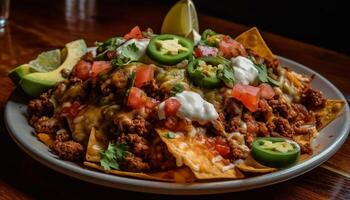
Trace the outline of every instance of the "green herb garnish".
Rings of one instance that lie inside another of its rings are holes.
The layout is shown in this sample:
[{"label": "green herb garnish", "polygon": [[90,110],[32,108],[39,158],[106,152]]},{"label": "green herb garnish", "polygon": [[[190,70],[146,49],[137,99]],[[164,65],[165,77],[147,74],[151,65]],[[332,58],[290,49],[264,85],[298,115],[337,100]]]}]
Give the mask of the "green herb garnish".
[{"label": "green herb garnish", "polygon": [[184,88],[183,84],[178,83],[174,85],[170,92],[171,96],[174,96],[178,93],[180,93],[184,91],[185,90],[185,86]]},{"label": "green herb garnish", "polygon": [[117,144],[109,143],[108,148],[100,153],[100,158],[101,156],[100,163],[101,165],[104,170],[119,169],[119,162],[121,162],[124,158],[128,150],[128,146],[125,144]]},{"label": "green herb garnish", "polygon": [[172,132],[167,132],[169,133],[164,134],[164,137],[169,139],[173,139],[176,138],[176,134]]}]

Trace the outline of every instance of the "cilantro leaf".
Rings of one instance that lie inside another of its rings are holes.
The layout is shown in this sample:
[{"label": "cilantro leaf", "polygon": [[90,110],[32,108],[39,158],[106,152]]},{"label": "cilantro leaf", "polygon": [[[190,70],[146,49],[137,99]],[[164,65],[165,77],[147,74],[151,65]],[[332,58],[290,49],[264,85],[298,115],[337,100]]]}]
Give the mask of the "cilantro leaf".
[{"label": "cilantro leaf", "polygon": [[170,92],[171,96],[174,96],[178,93],[180,93],[184,91],[185,90],[185,86],[184,88],[183,84],[179,83],[176,83],[173,87]]},{"label": "cilantro leaf", "polygon": [[232,88],[235,82],[234,73],[234,72],[233,68],[225,65],[222,70],[218,71],[218,78],[224,82],[226,86]]},{"label": "cilantro leaf", "polygon": [[104,42],[95,42],[96,50],[96,60],[107,60],[107,55],[106,55],[108,51],[116,51],[117,48],[125,42],[125,39],[121,37],[113,37],[111,38],[110,38]]},{"label": "cilantro leaf", "polygon": [[165,138],[172,139],[176,138],[176,134],[172,132],[169,132],[163,135]]},{"label": "cilantro leaf", "polygon": [[259,74],[258,75],[258,79],[263,83],[267,83],[268,81],[267,76],[268,78],[267,70],[266,66],[262,64],[260,65],[256,65],[256,69],[257,69]]},{"label": "cilantro leaf", "polygon": [[123,56],[130,59],[131,60],[137,60],[139,57],[139,49],[136,45],[135,43],[130,43],[132,44],[126,45],[126,46],[122,48],[121,52],[122,56]]},{"label": "cilantro leaf", "polygon": [[119,169],[119,162],[121,162],[124,158],[128,150],[128,146],[125,144],[117,144],[109,143],[108,147],[105,151],[101,151],[100,154],[101,160],[100,158],[100,163],[102,167],[104,170]]},{"label": "cilantro leaf", "polygon": [[118,57],[113,59],[112,60],[111,62],[112,66],[117,68],[118,67],[131,63],[132,61],[136,61],[143,55],[142,53],[134,42],[133,43],[127,44],[127,43],[119,48],[118,48],[117,52],[119,52]]}]

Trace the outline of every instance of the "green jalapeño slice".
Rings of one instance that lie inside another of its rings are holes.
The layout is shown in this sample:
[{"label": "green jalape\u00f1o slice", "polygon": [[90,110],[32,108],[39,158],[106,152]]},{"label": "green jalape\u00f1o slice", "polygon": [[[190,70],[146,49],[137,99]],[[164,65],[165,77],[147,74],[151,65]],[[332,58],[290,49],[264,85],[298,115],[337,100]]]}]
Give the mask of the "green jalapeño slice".
[{"label": "green jalape\u00f1o slice", "polygon": [[[190,62],[187,68],[188,73],[191,80],[195,85],[205,88],[210,88],[208,89],[216,88],[220,86],[221,86],[223,80],[226,84],[226,82],[224,78],[225,77],[220,75],[224,72],[228,71],[230,68],[227,63],[228,61],[225,59],[219,57],[215,57],[209,56],[208,57],[204,57],[198,58]],[[232,83],[233,81],[233,71],[231,71],[230,76],[232,76]]]},{"label": "green jalape\u00f1o slice", "polygon": [[295,142],[291,140],[285,138],[269,137],[264,137],[262,138],[258,138],[253,142],[252,147],[252,157],[260,163],[267,166],[280,168],[288,166],[293,164],[298,161],[300,153],[300,146]]},{"label": "green jalape\u00f1o slice", "polygon": [[159,35],[152,38],[149,43],[147,50],[147,53],[149,57],[150,57],[161,64],[168,65],[173,65],[178,63],[185,59],[190,57],[192,54],[194,46],[192,41],[186,38],[174,35],[166,34],[162,34],[164,35]]}]

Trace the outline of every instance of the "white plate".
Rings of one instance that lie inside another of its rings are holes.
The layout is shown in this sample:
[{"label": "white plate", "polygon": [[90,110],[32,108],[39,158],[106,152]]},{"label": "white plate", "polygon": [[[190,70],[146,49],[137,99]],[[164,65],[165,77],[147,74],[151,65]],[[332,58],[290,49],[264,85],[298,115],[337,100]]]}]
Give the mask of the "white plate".
[{"label": "white plate", "polygon": [[[300,175],[312,169],[321,164],[331,157],[341,146],[345,141],[348,135],[350,128],[350,114],[348,104],[345,105],[344,112],[330,124],[322,130],[313,142],[313,146],[315,150],[314,154],[306,160],[291,167],[276,172],[245,179],[185,184],[172,183],[168,183],[116,176],[83,168],[81,165],[66,161],[61,160],[56,156],[50,152],[48,148],[33,135],[33,128],[27,123],[26,114],[26,104],[29,102],[25,95],[20,90],[16,90],[12,95],[7,104],[5,110],[5,123],[12,138],[24,151],[36,160],[49,167],[64,174],[89,182],[120,189],[131,190],[141,192],[184,195],[185,194],[208,194],[229,192],[246,190],[266,186],[287,180]],[[279,56],[282,66],[287,66],[293,70],[305,74],[315,74],[316,76],[312,84],[313,87],[321,90],[327,98],[346,100],[338,89],[326,79],[312,70],[300,64]]]}]

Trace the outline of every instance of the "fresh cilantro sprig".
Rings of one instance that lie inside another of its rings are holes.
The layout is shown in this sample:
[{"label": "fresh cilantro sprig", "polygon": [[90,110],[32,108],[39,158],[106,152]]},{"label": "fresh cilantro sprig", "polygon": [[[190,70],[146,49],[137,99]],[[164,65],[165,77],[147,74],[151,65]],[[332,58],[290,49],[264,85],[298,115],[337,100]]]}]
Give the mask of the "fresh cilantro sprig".
[{"label": "fresh cilantro sprig", "polygon": [[280,87],[281,85],[281,83],[276,80],[275,80],[268,75],[268,71],[266,66],[263,64],[261,64],[257,63],[256,59],[252,56],[250,56],[249,59],[253,62],[255,66],[258,71],[258,78],[260,82],[270,84],[271,86],[275,86]]},{"label": "fresh cilantro sprig", "polygon": [[107,58],[106,53],[109,51],[116,51],[117,48],[125,42],[125,39],[121,37],[113,37],[111,38],[110,38],[104,42],[95,42],[96,50],[96,60],[106,60]]},{"label": "fresh cilantro sprig", "polygon": [[170,93],[171,96],[174,96],[178,93],[180,93],[184,91],[185,89],[184,85],[180,83],[176,83],[171,90]]},{"label": "fresh cilantro sprig", "polygon": [[232,88],[235,82],[234,73],[234,72],[233,68],[225,65],[222,69],[223,70],[218,71],[218,78],[224,82],[226,86]]},{"label": "fresh cilantro sprig", "polygon": [[119,169],[120,169],[119,164],[119,162],[123,161],[124,158],[128,150],[128,146],[125,144],[117,144],[109,143],[108,148],[104,151],[100,152],[100,158],[101,156],[100,163],[101,165],[104,170]]},{"label": "fresh cilantro sprig", "polygon": [[112,59],[111,63],[113,67],[119,67],[130,63],[139,59],[140,57],[140,53],[139,49],[134,42],[125,46],[121,47],[120,53],[117,58]]}]

